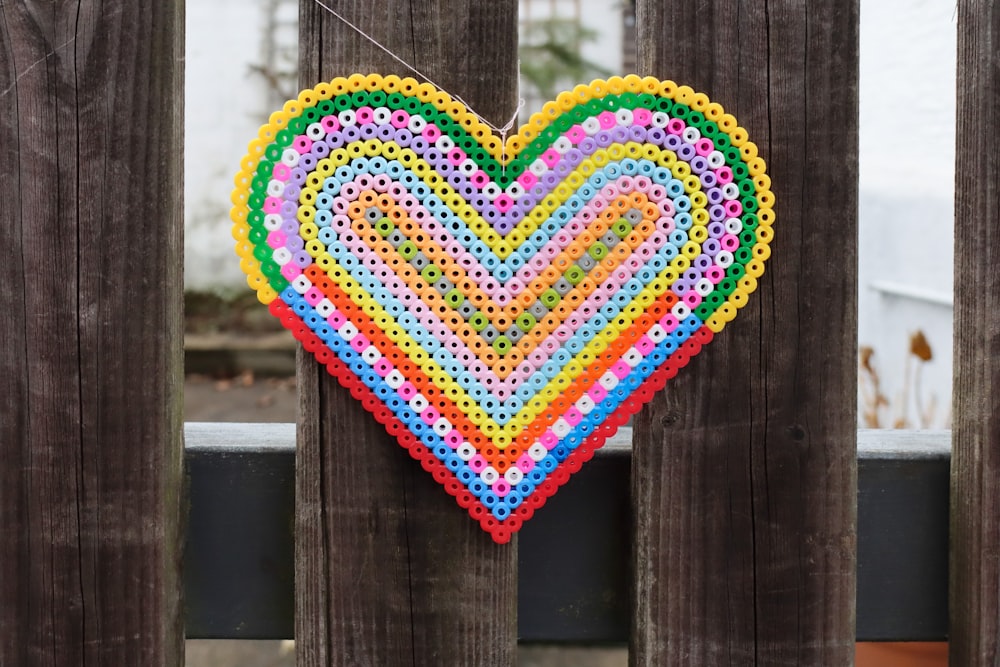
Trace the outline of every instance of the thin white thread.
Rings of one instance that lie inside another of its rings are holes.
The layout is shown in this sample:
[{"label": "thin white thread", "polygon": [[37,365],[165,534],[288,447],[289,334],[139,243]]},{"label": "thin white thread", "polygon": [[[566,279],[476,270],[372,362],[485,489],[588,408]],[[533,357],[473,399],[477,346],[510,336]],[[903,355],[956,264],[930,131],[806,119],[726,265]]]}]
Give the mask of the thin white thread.
[{"label": "thin white thread", "polygon": [[328,12],[408,69],[415,73],[440,90],[447,92],[451,97],[464,105],[469,112],[494,131],[501,135],[502,164],[506,162],[506,134],[513,127],[518,115],[525,104],[525,100],[521,97],[513,114],[505,124],[499,127],[493,124],[473,109],[470,104],[459,96],[448,91],[425,74],[401,58],[353,23],[320,0],[314,0],[315,3]]}]

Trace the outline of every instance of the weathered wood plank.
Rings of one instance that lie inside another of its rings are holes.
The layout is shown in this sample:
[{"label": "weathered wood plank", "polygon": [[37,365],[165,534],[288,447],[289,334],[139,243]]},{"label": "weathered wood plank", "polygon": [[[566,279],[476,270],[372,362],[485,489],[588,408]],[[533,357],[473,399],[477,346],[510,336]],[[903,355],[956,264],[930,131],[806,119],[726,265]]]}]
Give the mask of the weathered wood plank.
[{"label": "weathered wood plank", "polygon": [[182,443],[181,386],[182,261],[181,154],[183,26],[183,2],[11,2],[0,5],[0,240],[4,252],[0,273],[0,527],[0,664],[13,666],[180,665],[183,661],[183,629],[180,596]]},{"label": "weathered wood plank", "polygon": [[766,158],[778,205],[774,253],[760,287],[740,316],[637,417],[634,432],[633,487],[635,588],[631,662],[635,665],[846,665],[853,661],[856,527],[856,465],[853,434],[856,427],[856,264],[858,5],[856,0],[807,2],[641,1],[637,3],[639,73],[673,79],[705,92],[739,119]]},{"label": "weathered wood plank", "polygon": [[953,436],[950,574],[950,665],[994,665],[1000,661],[1000,315],[1000,273],[1000,232],[996,223],[1000,214],[1000,138],[996,135],[1000,122],[1000,2],[963,0],[958,3],[958,79],[955,204],[955,230]]},{"label": "weathered wood plank", "polygon": [[[297,471],[296,560],[296,632],[298,665],[513,665],[516,642],[516,542],[498,547],[408,455],[315,361],[300,354],[298,366],[300,394]],[[391,0],[374,4],[357,0],[335,3],[337,11],[498,125],[516,109],[516,0],[489,2]],[[300,81],[303,86],[356,72],[414,74],[310,0],[302,0],[300,14]]]}]

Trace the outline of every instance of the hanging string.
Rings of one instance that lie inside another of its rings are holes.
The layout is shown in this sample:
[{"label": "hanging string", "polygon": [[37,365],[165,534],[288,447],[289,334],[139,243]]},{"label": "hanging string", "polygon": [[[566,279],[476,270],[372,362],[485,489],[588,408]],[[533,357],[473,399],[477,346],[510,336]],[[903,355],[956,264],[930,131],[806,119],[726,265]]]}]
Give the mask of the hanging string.
[{"label": "hanging string", "polygon": [[466,109],[484,124],[500,135],[502,155],[501,165],[505,170],[506,156],[506,139],[508,131],[513,127],[518,115],[525,104],[525,100],[520,97],[515,111],[506,123],[501,126],[497,126],[475,111],[470,104],[459,96],[448,91],[424,73],[406,61],[342,15],[320,0],[314,0],[314,2],[402,65],[442,91],[447,92],[451,97],[464,105]]}]

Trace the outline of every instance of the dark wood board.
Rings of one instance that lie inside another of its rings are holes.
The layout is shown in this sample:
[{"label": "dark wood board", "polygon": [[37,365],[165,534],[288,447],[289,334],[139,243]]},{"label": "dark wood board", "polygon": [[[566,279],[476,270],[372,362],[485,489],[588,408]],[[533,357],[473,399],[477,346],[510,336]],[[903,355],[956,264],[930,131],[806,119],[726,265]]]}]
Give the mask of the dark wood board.
[{"label": "dark wood board", "polygon": [[[300,354],[298,369],[300,400],[297,463],[296,566],[296,618],[297,664],[304,666],[509,665],[515,661],[516,639],[517,542],[498,546],[329,374],[310,355]],[[514,0],[496,2],[391,0],[374,4],[357,0],[336,3],[336,11],[452,94],[460,96],[491,122],[501,126],[517,108],[516,82],[517,4]],[[300,84],[304,87],[357,72],[419,77],[311,0],[300,4]]]},{"label": "dark wood board", "polygon": [[953,439],[950,556],[950,665],[996,665],[1000,659],[1000,505],[1000,302],[1000,187],[1000,138],[996,135],[1000,122],[1000,51],[1000,3],[963,1],[958,3],[958,53],[956,131],[954,330]]},{"label": "dark wood board", "polygon": [[0,5],[0,239],[4,252],[0,267],[0,520],[0,664],[13,666],[150,665],[180,666],[184,659],[180,564],[182,549],[182,227],[183,3],[176,1],[14,2]]},{"label": "dark wood board", "polygon": [[739,316],[636,417],[633,444],[634,581],[631,665],[851,665],[854,650],[856,521],[856,289],[858,78],[858,3],[854,0],[809,2],[637,1],[638,73],[671,79],[703,92],[735,115],[765,157],[777,204],[773,253],[759,287]]}]

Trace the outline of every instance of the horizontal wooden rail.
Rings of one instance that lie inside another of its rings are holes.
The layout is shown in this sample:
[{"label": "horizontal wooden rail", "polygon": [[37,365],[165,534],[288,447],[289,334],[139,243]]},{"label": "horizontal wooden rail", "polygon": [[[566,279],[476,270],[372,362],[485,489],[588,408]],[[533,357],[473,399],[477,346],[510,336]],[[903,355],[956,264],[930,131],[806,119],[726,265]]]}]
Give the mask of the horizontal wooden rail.
[{"label": "horizontal wooden rail", "polygon": [[[287,638],[293,635],[294,424],[222,424],[188,423],[185,430],[189,495],[188,539],[184,558],[188,638]],[[944,640],[947,624],[947,572],[950,432],[863,430],[858,432],[858,568],[857,635],[859,640]],[[522,641],[586,643],[626,643],[628,636],[629,603],[628,594],[630,431],[624,428],[519,534],[519,636]]]}]

